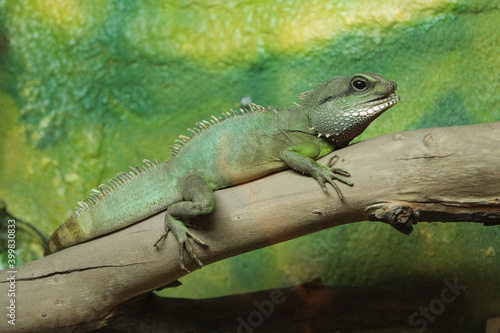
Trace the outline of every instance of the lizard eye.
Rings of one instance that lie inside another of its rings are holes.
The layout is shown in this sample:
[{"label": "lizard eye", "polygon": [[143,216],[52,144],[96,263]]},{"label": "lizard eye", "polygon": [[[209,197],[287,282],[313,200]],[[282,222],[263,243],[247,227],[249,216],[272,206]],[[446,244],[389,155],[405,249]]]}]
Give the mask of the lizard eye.
[{"label": "lizard eye", "polygon": [[351,86],[356,90],[359,91],[363,91],[367,89],[368,85],[368,84],[364,78],[356,77],[358,78],[354,78],[351,82]]}]

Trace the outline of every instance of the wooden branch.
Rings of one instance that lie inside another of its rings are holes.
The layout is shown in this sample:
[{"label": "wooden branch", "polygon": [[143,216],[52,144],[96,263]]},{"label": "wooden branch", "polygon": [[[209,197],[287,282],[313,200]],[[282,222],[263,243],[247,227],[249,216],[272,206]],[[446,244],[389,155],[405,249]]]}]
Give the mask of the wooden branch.
[{"label": "wooden branch", "polygon": [[[337,152],[341,160],[336,166],[348,169],[355,187],[340,186],[346,200],[341,202],[332,188],[326,195],[314,180],[288,170],[250,183],[216,192],[216,209],[211,215],[189,221],[203,226],[203,230],[194,230],[196,234],[211,246],[205,248],[193,245],[201,261],[206,264],[323,229],[343,224],[369,220],[388,221],[406,233],[417,221],[467,221],[494,224],[500,223],[500,122],[477,125],[417,130],[386,135],[349,146]],[[170,234],[157,251],[151,246],[163,230],[163,214],[159,214],[123,230],[64,250],[47,257],[18,267],[16,277],[16,326],[9,326],[5,320],[0,321],[0,331],[22,332],[65,331],[76,326],[83,331],[103,327],[113,317],[118,306],[128,300],[176,280],[186,274],[178,265],[178,244]],[[0,283],[0,295],[7,295],[10,284],[2,277]],[[193,271],[197,266],[187,257],[186,266]]]}]

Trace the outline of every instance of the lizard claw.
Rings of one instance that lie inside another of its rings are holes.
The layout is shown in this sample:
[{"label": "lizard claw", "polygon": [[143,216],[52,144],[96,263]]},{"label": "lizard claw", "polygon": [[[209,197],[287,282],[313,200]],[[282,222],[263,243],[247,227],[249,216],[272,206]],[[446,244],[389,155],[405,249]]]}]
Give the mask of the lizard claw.
[{"label": "lizard claw", "polygon": [[338,161],[339,157],[335,155],[330,158],[326,166],[320,165],[319,166],[312,175],[320,184],[324,192],[327,192],[326,185],[327,181],[335,189],[340,199],[343,200],[343,196],[339,188],[335,182],[335,180],[345,184],[353,187],[354,183],[345,179],[339,176],[347,177],[351,177],[348,171],[344,169],[340,168],[332,168],[333,165]]},{"label": "lizard claw", "polygon": [[[351,177],[350,173],[346,170],[342,168],[333,168],[333,167],[340,159],[341,158],[337,155],[332,155],[334,156],[331,156],[326,165],[331,171],[334,174],[346,177]],[[342,178],[333,176],[333,178],[347,185],[351,186],[355,185],[353,183]]]},{"label": "lizard claw", "polygon": [[[350,177],[350,173],[346,170],[342,168],[331,168],[332,173],[340,175],[346,177]],[[338,180],[350,186],[354,185],[353,184],[352,182],[339,178]]]},{"label": "lizard claw", "polygon": [[189,241],[190,238],[200,245],[207,247],[208,245],[201,240],[188,230],[184,223],[178,220],[171,218],[167,218],[165,222],[165,231],[160,237],[154,244],[156,248],[158,243],[167,236],[168,232],[171,231],[174,235],[179,243],[179,264],[180,268],[190,273],[190,272],[185,266],[183,260],[184,252],[184,248],[191,258],[201,267],[203,266],[203,263],[199,260],[194,251]]},{"label": "lizard claw", "polygon": [[326,165],[326,166],[330,168],[334,166],[333,165],[337,163],[340,158],[339,156],[335,154],[336,155],[332,155],[328,161]]}]

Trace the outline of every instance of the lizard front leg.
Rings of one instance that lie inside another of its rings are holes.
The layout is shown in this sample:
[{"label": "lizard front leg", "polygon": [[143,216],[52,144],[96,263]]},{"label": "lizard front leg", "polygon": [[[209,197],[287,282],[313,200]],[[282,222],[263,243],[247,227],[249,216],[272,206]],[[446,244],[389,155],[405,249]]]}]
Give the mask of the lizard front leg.
[{"label": "lizard front leg", "polygon": [[336,155],[331,158],[326,166],[322,165],[314,160],[325,155],[321,148],[312,143],[304,143],[287,148],[281,152],[280,157],[288,166],[296,171],[306,174],[316,179],[324,191],[326,192],[326,182],[330,183],[334,188],[342,201],[343,197],[340,190],[333,180],[335,180],[353,187],[353,183],[339,176],[349,177],[350,175],[345,169],[337,168],[332,168],[338,158]]},{"label": "lizard front leg", "polygon": [[166,237],[170,230],[179,243],[179,264],[181,268],[189,272],[186,268],[183,262],[183,251],[185,249],[194,261],[201,267],[203,264],[197,257],[189,241],[189,237],[202,246],[208,246],[188,230],[187,225],[178,219],[185,219],[192,218],[197,216],[212,213],[214,206],[214,198],[213,191],[205,179],[196,174],[191,174],[184,177],[179,183],[179,192],[184,200],[170,205],[167,210],[164,223],[165,227],[165,231],[155,243],[155,248],[159,242]]}]

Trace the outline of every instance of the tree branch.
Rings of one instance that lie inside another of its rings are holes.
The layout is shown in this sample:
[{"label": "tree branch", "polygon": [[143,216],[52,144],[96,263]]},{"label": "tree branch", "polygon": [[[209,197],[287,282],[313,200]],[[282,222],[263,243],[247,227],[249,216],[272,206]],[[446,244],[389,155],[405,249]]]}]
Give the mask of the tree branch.
[{"label": "tree branch", "polygon": [[[334,226],[367,220],[386,221],[407,234],[413,224],[420,221],[458,222],[463,221],[478,222],[490,225],[500,223],[500,134],[500,122],[477,125],[417,130],[386,135],[352,145],[337,152],[341,159],[337,165],[349,171],[355,184],[352,188],[340,185],[345,198],[342,203],[331,187],[326,195],[314,180],[289,170],[239,186],[217,191],[215,210],[211,215],[190,220],[204,228],[193,232],[210,245],[206,248],[193,245],[201,261],[206,264]],[[159,214],[123,230],[64,250],[39,260],[18,267],[16,277],[17,326],[8,326],[11,332],[44,331],[64,331],[74,325],[83,330],[95,329],[103,326],[113,317],[118,306],[128,300],[176,280],[186,274],[178,266],[178,244],[170,234],[156,251],[152,245],[163,230],[163,214]],[[2,278],[0,294],[6,295],[10,285]],[[187,268],[193,270],[197,267],[189,258],[185,258]],[[7,321],[0,321],[0,330],[7,328]]]}]

